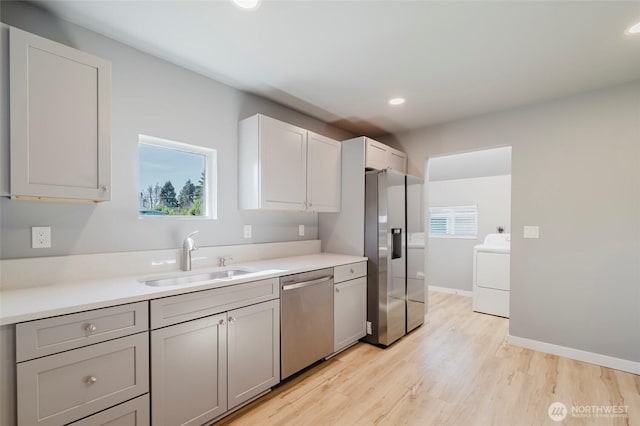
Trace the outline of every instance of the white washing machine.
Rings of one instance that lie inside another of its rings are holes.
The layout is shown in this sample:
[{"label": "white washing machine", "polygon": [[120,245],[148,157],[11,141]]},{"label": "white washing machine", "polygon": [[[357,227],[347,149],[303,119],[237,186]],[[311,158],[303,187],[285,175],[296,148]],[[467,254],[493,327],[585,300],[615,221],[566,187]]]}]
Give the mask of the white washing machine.
[{"label": "white washing machine", "polygon": [[510,234],[488,234],[485,238],[484,243],[474,247],[473,259],[474,263],[473,272],[473,311],[480,312],[509,318],[510,271]]}]

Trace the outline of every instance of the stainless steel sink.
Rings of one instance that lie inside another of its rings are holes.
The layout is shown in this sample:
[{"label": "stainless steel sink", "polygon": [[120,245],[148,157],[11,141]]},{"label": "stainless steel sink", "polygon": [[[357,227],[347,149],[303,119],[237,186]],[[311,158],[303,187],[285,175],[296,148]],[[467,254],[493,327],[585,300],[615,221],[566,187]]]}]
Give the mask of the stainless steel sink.
[{"label": "stainless steel sink", "polygon": [[217,281],[230,280],[240,276],[255,272],[247,269],[229,269],[224,270],[198,274],[184,275],[180,275],[150,280],[141,280],[141,282],[149,286],[162,286],[183,285],[203,281]]}]

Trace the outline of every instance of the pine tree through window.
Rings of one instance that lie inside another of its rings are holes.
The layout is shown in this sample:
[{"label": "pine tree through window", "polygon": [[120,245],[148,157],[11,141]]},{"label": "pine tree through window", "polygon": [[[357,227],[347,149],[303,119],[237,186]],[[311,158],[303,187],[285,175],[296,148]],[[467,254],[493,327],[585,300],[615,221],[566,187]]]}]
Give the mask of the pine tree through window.
[{"label": "pine tree through window", "polygon": [[216,186],[216,150],[153,137],[144,135],[139,135],[138,151],[139,155],[139,213],[141,217],[155,216],[216,218],[215,190]]}]

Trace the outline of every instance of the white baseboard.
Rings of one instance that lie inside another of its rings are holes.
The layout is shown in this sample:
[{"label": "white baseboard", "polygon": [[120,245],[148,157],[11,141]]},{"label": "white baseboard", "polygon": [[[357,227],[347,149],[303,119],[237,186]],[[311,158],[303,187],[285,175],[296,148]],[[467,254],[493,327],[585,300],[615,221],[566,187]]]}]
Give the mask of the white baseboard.
[{"label": "white baseboard", "polygon": [[507,340],[509,344],[568,358],[589,363],[630,373],[640,375],[640,362],[617,358],[605,355],[553,344],[529,339],[515,336],[509,335]]},{"label": "white baseboard", "polygon": [[454,294],[463,296],[468,297],[472,297],[474,292],[465,290],[449,288],[448,287],[444,287],[429,285],[428,287],[429,291],[439,292],[443,293]]}]

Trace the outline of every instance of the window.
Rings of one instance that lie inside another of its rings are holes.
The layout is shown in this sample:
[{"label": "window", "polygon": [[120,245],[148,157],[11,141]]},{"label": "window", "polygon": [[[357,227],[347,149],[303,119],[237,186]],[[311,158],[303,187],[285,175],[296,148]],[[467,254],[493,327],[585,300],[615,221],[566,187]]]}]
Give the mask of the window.
[{"label": "window", "polygon": [[216,218],[216,150],[167,140],[139,134],[138,152],[139,156],[139,215],[143,217],[158,216]]},{"label": "window", "polygon": [[455,207],[434,207],[429,209],[430,216],[429,221],[430,237],[449,238],[477,238],[478,211],[477,206],[459,206]]}]

